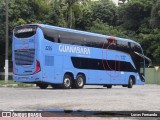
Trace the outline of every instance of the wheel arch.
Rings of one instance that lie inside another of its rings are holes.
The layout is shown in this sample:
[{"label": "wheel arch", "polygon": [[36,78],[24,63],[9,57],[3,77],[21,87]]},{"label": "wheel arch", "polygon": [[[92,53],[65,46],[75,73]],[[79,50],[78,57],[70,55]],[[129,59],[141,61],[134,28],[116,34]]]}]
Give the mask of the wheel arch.
[{"label": "wheel arch", "polygon": [[64,75],[66,75],[66,74],[72,77],[73,81],[74,80],[74,76],[72,72],[65,72]]}]

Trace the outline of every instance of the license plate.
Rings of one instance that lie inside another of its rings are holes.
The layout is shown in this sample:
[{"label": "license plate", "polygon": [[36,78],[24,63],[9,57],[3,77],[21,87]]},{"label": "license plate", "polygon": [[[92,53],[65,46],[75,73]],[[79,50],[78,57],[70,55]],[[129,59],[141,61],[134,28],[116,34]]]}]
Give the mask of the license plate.
[{"label": "license plate", "polygon": [[22,80],[26,80],[26,78],[22,78]]}]

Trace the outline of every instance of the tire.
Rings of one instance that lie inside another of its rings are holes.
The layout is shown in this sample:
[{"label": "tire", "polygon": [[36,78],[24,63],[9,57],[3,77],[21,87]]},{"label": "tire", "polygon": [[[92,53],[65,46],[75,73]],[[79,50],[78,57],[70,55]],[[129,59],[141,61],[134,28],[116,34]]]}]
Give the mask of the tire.
[{"label": "tire", "polygon": [[38,84],[39,88],[42,89],[46,89],[48,86],[48,84],[42,83]]},{"label": "tire", "polygon": [[70,89],[72,84],[73,79],[72,76],[71,76],[67,74],[65,74],[63,80],[62,88],[65,89]]},{"label": "tire", "polygon": [[128,84],[128,88],[132,88],[133,86],[133,80],[130,76],[129,79]]},{"label": "tire", "polygon": [[128,87],[128,85],[121,85],[124,87]]},{"label": "tire", "polygon": [[78,74],[75,81],[74,82],[72,88],[79,89],[84,87],[85,80],[86,80],[84,75],[80,74]]}]

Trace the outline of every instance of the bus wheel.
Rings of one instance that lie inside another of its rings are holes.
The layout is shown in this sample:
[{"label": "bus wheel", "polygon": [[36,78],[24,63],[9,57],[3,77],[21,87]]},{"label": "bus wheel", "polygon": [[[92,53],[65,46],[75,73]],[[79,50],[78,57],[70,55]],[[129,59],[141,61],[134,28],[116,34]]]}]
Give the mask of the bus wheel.
[{"label": "bus wheel", "polygon": [[122,87],[128,87],[128,85],[122,85]]},{"label": "bus wheel", "polygon": [[75,81],[74,80],[73,88],[79,89],[84,87],[85,80],[85,76],[81,74],[78,74]]},{"label": "bus wheel", "polygon": [[130,77],[129,76],[128,88],[132,88],[133,86],[133,79]]},{"label": "bus wheel", "polygon": [[38,84],[39,88],[42,89],[46,89],[48,86],[48,84],[42,83]]},{"label": "bus wheel", "polygon": [[65,73],[63,80],[62,88],[65,89],[69,89],[71,87],[72,81],[72,77],[70,75],[66,74]]}]

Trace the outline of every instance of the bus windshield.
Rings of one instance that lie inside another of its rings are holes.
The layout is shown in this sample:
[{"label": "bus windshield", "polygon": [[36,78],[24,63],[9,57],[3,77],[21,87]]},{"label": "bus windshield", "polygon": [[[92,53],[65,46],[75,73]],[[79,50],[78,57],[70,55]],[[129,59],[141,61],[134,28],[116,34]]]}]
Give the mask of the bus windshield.
[{"label": "bus windshield", "polygon": [[142,57],[143,53],[141,47],[134,43],[131,43],[131,50],[132,54],[131,55],[135,64],[137,71],[138,72],[141,74],[144,74],[144,65],[145,67],[144,62],[144,58]]}]

